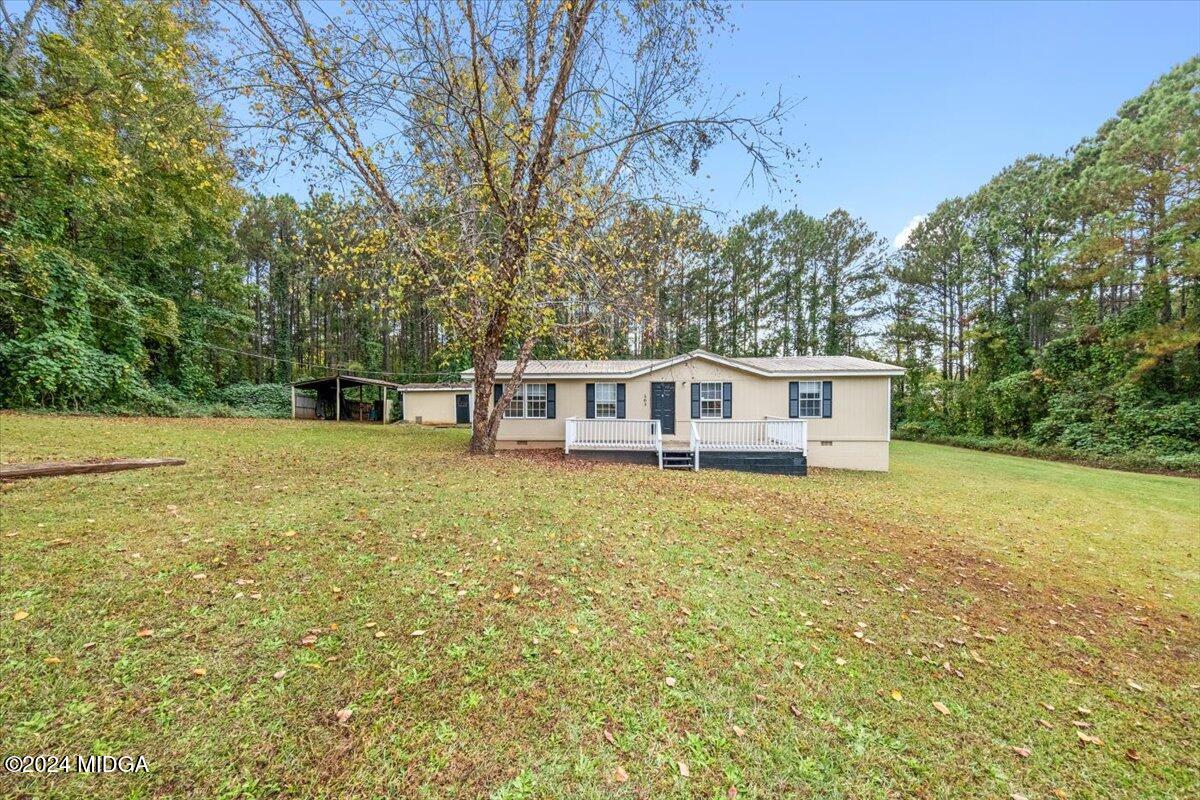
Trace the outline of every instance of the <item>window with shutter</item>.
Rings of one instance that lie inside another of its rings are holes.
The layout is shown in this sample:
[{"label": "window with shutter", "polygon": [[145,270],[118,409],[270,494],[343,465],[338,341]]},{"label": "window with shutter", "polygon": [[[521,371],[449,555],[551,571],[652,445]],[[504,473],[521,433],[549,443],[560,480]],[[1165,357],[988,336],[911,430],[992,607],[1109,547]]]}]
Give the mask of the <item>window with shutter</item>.
[{"label": "window with shutter", "polygon": [[699,419],[718,419],[722,417],[723,407],[723,386],[721,382],[700,382],[699,387]]},{"label": "window with shutter", "polygon": [[616,383],[596,383],[595,388],[595,418],[604,419],[613,419],[618,418],[618,392]]},{"label": "window with shutter", "polygon": [[801,381],[792,383],[796,388],[796,416],[801,418],[816,417],[821,417],[821,381]]}]

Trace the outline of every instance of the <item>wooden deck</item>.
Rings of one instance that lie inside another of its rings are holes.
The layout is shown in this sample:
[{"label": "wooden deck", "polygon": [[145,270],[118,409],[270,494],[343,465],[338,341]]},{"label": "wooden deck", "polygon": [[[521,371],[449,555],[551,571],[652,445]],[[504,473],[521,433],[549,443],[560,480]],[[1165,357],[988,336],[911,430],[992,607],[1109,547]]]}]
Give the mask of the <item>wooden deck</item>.
[{"label": "wooden deck", "polygon": [[637,463],[657,463],[660,469],[698,470],[706,467],[800,475],[805,475],[807,468],[807,424],[805,420],[769,417],[753,420],[713,419],[691,420],[671,434],[662,435],[660,421],[617,418],[581,419],[572,417],[565,421],[565,452],[569,457]]}]

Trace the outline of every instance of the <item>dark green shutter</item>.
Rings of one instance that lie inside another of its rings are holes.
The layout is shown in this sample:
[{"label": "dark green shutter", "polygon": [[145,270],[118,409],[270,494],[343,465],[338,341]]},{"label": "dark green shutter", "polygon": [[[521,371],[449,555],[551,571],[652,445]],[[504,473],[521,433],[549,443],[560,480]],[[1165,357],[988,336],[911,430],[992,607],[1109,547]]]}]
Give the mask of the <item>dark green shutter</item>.
[{"label": "dark green shutter", "polygon": [[700,419],[701,412],[700,393],[701,388],[699,382],[693,382],[691,385],[691,419]]},{"label": "dark green shutter", "polygon": [[556,416],[556,384],[552,383],[548,383],[546,387],[546,396],[547,400],[546,411],[547,419],[554,419]]},{"label": "dark green shutter", "polygon": [[595,419],[595,383],[587,383],[585,392],[586,396],[586,404],[585,415],[587,419]]},{"label": "dark green shutter", "polygon": [[832,381],[822,381],[822,410],[821,414],[822,418],[832,418]]},{"label": "dark green shutter", "polygon": [[626,385],[623,383],[618,383],[616,387],[616,414],[618,419],[624,419],[626,416]]},{"label": "dark green shutter", "polygon": [[791,381],[788,385],[789,389],[788,402],[788,414],[789,418],[799,418],[799,381]]},{"label": "dark green shutter", "polygon": [[722,385],[722,417],[726,419],[732,418],[732,386],[731,382],[724,382]]}]

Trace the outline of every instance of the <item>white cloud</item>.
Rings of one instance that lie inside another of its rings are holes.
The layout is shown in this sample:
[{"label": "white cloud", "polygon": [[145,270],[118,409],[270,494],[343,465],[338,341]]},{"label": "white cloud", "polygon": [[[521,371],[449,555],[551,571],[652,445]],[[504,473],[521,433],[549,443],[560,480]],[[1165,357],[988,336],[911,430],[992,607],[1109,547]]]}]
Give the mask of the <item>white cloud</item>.
[{"label": "white cloud", "polygon": [[910,237],[918,225],[922,223],[928,216],[924,214],[913,216],[900,232],[894,237],[892,244],[897,250],[901,249],[908,241]]}]

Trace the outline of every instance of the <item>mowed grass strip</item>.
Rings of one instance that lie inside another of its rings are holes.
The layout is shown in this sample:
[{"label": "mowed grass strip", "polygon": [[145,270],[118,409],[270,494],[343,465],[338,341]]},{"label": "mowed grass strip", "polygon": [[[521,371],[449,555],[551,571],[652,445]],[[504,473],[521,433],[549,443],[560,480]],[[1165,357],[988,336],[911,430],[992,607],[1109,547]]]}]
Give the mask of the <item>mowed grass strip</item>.
[{"label": "mowed grass strip", "polygon": [[1200,707],[1197,546],[1200,482],[1112,472],[899,442],[887,476],[816,470],[809,479],[582,464],[526,454],[470,459],[464,431],[267,421],[106,419],[0,415],[4,461],[110,456],[186,458],[184,468],[18,482],[0,489],[0,736],[6,753],[145,754],[150,773],[124,776],[0,776],[0,795],[41,797],[730,797],[1183,797],[1200,782],[1196,717]]}]

